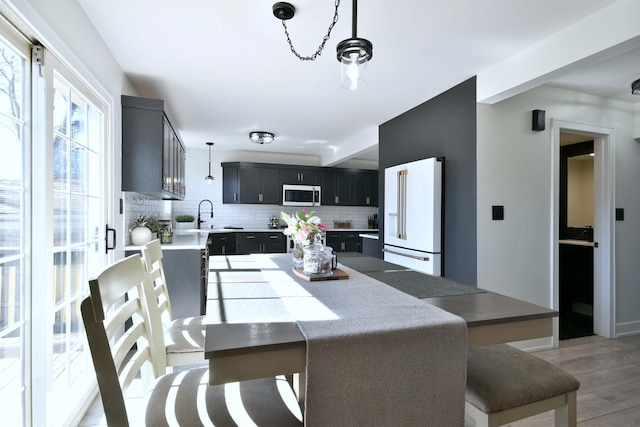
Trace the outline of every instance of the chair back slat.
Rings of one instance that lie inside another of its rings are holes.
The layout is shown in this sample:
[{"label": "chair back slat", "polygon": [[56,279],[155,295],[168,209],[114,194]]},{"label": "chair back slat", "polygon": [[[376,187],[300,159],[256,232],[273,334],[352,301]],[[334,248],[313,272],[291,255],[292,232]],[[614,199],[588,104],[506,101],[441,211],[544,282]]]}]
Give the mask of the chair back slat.
[{"label": "chair back slat", "polygon": [[166,325],[173,320],[172,310],[169,295],[168,287],[163,266],[163,255],[160,240],[156,239],[146,244],[142,250],[142,257],[146,270],[150,275],[152,279],[158,308],[162,321]]},{"label": "chair back slat", "polygon": [[[157,351],[154,346],[157,341],[152,339],[153,334],[149,306],[152,302],[149,293],[153,291],[150,277],[145,271],[140,255],[136,254],[114,263],[90,281],[90,296],[85,299],[80,306],[108,425],[128,426],[124,395],[140,371],[143,391],[157,377],[165,372],[164,363],[161,367],[156,364],[156,352],[164,355],[165,351]],[[126,323],[130,318],[131,324]]]}]

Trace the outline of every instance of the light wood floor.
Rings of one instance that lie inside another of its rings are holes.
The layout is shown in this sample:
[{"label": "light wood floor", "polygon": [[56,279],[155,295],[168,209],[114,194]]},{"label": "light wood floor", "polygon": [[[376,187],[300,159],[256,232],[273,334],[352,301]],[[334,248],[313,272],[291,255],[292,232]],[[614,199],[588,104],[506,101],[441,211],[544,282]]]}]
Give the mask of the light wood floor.
[{"label": "light wood floor", "polygon": [[[534,353],[535,355],[558,365],[574,375],[582,383],[578,393],[578,426],[583,427],[609,427],[640,426],[640,335],[631,337],[611,340],[596,336],[561,341],[558,349],[547,350]],[[102,410],[100,399],[98,398],[82,421],[81,426],[106,426]],[[535,427],[553,426],[553,411],[509,425],[516,427],[530,426]],[[470,427],[474,425],[472,420],[467,420],[465,427]]]},{"label": "light wood floor", "polygon": [[[631,337],[611,340],[595,336],[560,341],[560,348],[542,351],[533,354],[557,365],[571,373],[580,381],[582,387],[578,390],[577,407],[578,427],[611,427],[640,426],[640,335]],[[553,411],[508,425],[520,427],[536,427],[553,426]],[[470,427],[474,425],[472,420],[467,420],[465,427]]]}]

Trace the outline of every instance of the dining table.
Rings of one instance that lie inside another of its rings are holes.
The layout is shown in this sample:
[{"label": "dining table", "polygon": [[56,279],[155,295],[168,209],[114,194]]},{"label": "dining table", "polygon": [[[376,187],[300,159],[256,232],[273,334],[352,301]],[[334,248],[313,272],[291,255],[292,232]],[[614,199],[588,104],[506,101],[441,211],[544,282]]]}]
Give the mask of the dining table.
[{"label": "dining table", "polygon": [[[303,373],[306,367],[306,341],[296,321],[312,318],[319,311],[318,320],[331,317],[331,310],[318,304],[305,288],[297,287],[310,281],[291,268],[291,254],[255,254],[251,255],[225,255],[211,256],[207,306],[205,357],[209,363],[209,384],[221,384],[258,378]],[[365,280],[384,283],[463,319],[467,327],[467,344],[468,348],[546,337],[553,335],[553,319],[559,315],[557,311],[521,300],[460,283],[446,278],[427,275],[376,258],[355,254],[341,254],[337,270],[346,275],[365,275]],[[349,278],[336,278],[341,286],[349,287]],[[304,375],[300,375],[299,389],[304,390]],[[260,314],[265,306],[272,307]]]}]

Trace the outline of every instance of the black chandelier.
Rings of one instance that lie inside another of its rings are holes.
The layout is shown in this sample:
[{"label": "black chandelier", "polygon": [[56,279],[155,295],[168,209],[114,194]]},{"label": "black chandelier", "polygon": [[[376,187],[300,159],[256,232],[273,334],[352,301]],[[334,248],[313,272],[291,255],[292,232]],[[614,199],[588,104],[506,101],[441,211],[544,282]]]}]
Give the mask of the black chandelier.
[{"label": "black chandelier", "polygon": [[[342,64],[342,86],[351,90],[357,90],[358,86],[366,83],[365,76],[367,62],[372,59],[372,43],[368,40],[357,37],[357,0],[352,0],[353,13],[352,14],[352,37],[342,41],[337,45],[337,58]],[[303,61],[314,61],[322,52],[326,43],[330,37],[331,32],[338,19],[338,9],[340,4],[340,0],[336,0],[334,17],[323,40],[315,53],[310,56],[302,56],[295,49],[292,42],[285,22],[295,16],[295,7],[289,3],[283,2],[278,2],[273,5],[273,13],[276,18],[281,19],[290,48],[293,54]]]},{"label": "black chandelier", "polygon": [[635,81],[631,84],[632,94],[635,95],[640,95],[640,79]]}]

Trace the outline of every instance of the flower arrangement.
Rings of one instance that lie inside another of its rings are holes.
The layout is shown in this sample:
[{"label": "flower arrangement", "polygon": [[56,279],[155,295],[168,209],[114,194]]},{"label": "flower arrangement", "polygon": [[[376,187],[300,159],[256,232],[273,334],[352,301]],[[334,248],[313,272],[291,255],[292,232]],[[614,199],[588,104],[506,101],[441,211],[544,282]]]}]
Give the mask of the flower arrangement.
[{"label": "flower arrangement", "polygon": [[309,212],[305,210],[301,210],[291,215],[281,212],[280,217],[286,222],[287,227],[283,232],[285,235],[290,236],[299,246],[304,246],[312,244],[315,236],[323,231],[329,230],[329,227],[322,223],[319,217],[315,216],[315,211]]}]

